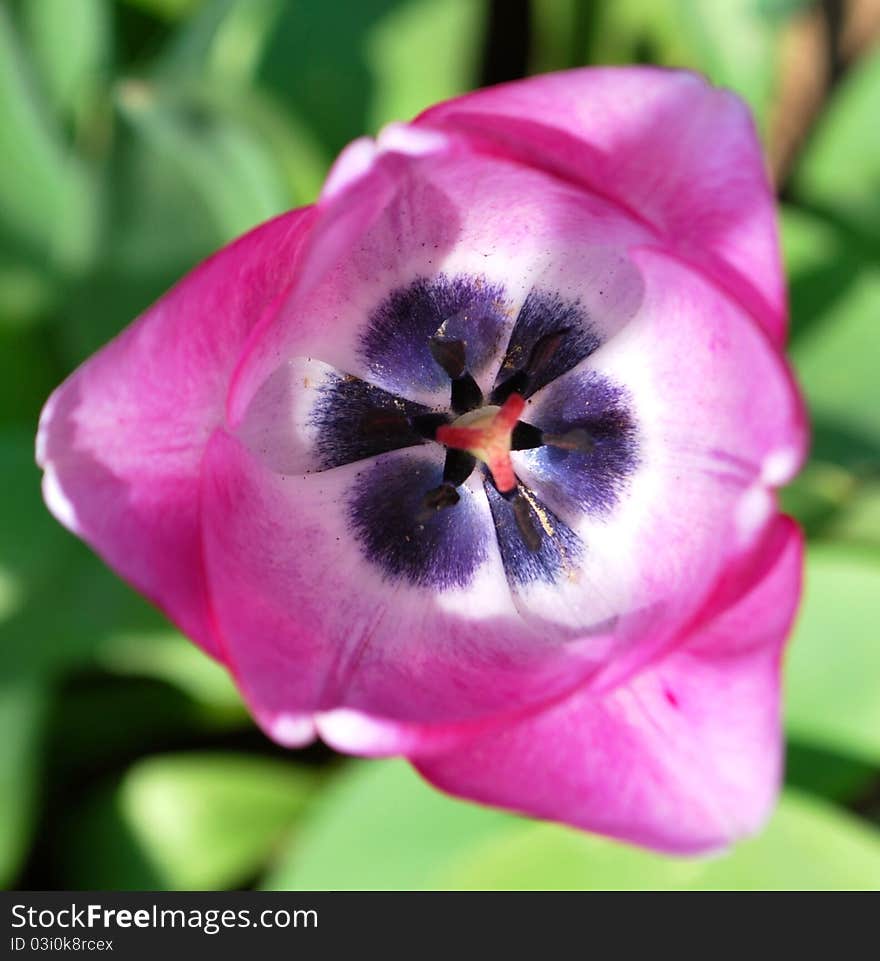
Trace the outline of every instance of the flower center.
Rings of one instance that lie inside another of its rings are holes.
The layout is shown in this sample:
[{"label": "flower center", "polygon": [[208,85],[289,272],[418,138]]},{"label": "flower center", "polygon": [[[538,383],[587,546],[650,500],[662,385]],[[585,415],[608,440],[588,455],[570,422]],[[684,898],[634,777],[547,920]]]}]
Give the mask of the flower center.
[{"label": "flower center", "polygon": [[525,355],[525,363],[511,374],[493,391],[491,398],[495,403],[483,406],[483,393],[469,370],[465,340],[447,337],[447,321],[429,339],[430,354],[451,380],[450,408],[458,417],[451,423],[425,422],[426,435],[447,448],[442,483],[425,494],[421,503],[426,516],[453,507],[462,500],[458,488],[467,480],[478,460],[485,464],[497,493],[509,504],[521,541],[531,553],[538,553],[542,549],[543,535],[527,493],[520,486],[511,462],[510,451],[539,447],[547,444],[569,450],[588,450],[593,442],[584,430],[574,430],[561,435],[546,434],[534,426],[520,420],[526,404],[524,394],[535,389],[536,380],[558,354],[568,328],[541,334]]},{"label": "flower center", "polygon": [[513,432],[525,407],[525,401],[518,393],[512,393],[500,407],[492,405],[466,412],[451,424],[437,427],[436,440],[450,449],[464,451],[486,464],[500,493],[505,494],[515,490],[517,483],[510,457],[511,445]]},{"label": "flower center", "polygon": [[[442,587],[469,583],[490,549],[484,531],[491,526],[507,579],[517,588],[538,581],[554,585],[569,574],[584,552],[579,534],[568,524],[583,515],[600,516],[613,508],[638,462],[637,432],[625,390],[584,363],[603,343],[583,305],[551,290],[531,289],[516,312],[503,286],[481,277],[439,275],[393,289],[371,314],[357,350],[358,364],[369,376],[364,379],[311,361],[285,367],[282,381],[268,393],[273,411],[281,399],[285,429],[288,423],[288,383],[316,383],[318,396],[304,426],[313,439],[313,449],[289,452],[279,444],[288,474],[301,467],[328,470],[361,461],[372,461],[355,472],[346,514],[363,552],[387,576],[420,585]],[[264,437],[255,431],[253,441],[265,447]]]}]

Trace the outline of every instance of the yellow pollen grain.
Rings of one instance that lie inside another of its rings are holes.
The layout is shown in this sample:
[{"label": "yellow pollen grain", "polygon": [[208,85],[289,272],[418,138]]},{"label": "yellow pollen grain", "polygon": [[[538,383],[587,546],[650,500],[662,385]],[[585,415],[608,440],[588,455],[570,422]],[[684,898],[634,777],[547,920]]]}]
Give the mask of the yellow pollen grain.
[{"label": "yellow pollen grain", "polygon": [[548,518],[546,511],[536,503],[532,494],[525,487],[521,487],[521,492],[532,508],[539,520],[543,529],[547,535],[551,537],[556,533]]},{"label": "yellow pollen grain", "polygon": [[518,365],[523,351],[522,346],[518,345],[510,350],[503,364],[503,368],[509,370],[516,368]]}]

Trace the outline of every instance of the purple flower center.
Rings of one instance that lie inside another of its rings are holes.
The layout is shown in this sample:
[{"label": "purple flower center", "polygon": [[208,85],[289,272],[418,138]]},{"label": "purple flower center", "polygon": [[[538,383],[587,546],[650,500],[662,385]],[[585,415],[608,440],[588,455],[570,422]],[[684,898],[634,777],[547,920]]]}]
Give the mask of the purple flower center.
[{"label": "purple flower center", "polygon": [[[370,459],[356,475],[347,513],[360,549],[390,578],[437,589],[465,586],[487,557],[494,534],[509,582],[518,586],[537,581],[554,583],[569,571],[586,548],[571,526],[583,515],[610,512],[638,461],[637,434],[625,391],[582,363],[602,345],[579,301],[566,301],[553,291],[531,290],[510,327],[511,311],[503,288],[482,278],[439,276],[393,291],[372,314],[359,350],[365,369],[394,392],[353,376],[335,376],[324,382],[310,420],[321,470]],[[448,392],[448,404],[433,409],[405,398],[441,388]],[[530,475],[541,480],[529,487],[516,473],[509,452],[518,452]],[[482,387],[497,369],[486,399]],[[488,515],[479,499],[488,499]]]}]

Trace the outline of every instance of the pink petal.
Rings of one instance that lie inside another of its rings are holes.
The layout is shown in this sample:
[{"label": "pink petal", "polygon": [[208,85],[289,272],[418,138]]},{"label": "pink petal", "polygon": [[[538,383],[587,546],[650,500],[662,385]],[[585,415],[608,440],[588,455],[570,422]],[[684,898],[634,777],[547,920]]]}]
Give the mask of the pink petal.
[{"label": "pink petal", "polygon": [[[311,240],[322,269],[304,268],[304,287],[269,320],[237,372],[231,400],[232,426],[255,460],[228,439],[218,441],[206,495],[206,547],[216,608],[233,664],[253,708],[271,733],[275,717],[317,712],[319,732],[336,746],[361,753],[389,753],[454,735],[494,713],[519,711],[598,672],[596,683],[615,684],[678,642],[682,625],[699,616],[730,555],[759,536],[775,508],[768,488],[786,478],[768,467],[787,458],[789,474],[803,454],[803,413],[786,368],[766,335],[739,306],[693,268],[655,250],[649,233],[617,211],[536,171],[451,150],[423,157],[395,157],[391,169],[353,167],[326,202],[339,232]],[[534,283],[581,300],[607,342],[584,365],[610,376],[635,397],[644,461],[613,514],[582,521],[565,517],[584,535],[584,566],[570,583],[509,590],[497,563],[488,565],[472,589],[454,596],[401,600],[408,592],[384,583],[362,558],[345,517],[348,490],[366,461],[312,474],[315,437],[310,412],[328,373],[353,373],[430,406],[446,399],[393,380],[395,370],[366,371],[358,347],[372,309],[394,286],[439,269],[485,276],[512,291],[512,314]],[[392,196],[380,211],[363,183],[375,174]]]},{"label": "pink petal", "polygon": [[[624,245],[649,242],[652,235],[644,226],[604,201],[528,167],[472,154],[458,145],[427,155],[378,154],[372,167],[358,175],[361,156],[342,164],[342,175],[356,177],[322,201],[320,217],[305,249],[301,277],[290,299],[256,332],[236,372],[230,393],[229,422],[238,427],[258,391],[280,366],[298,357],[313,358],[417,402],[434,405],[449,398],[414,380],[396,377],[393,369],[365,366],[360,345],[371,315],[393,290],[408,286],[418,277],[467,275],[503,285],[511,298],[511,320],[533,284],[543,285],[569,295],[583,297],[598,325],[609,331],[617,328],[637,309],[640,293],[638,273],[624,262]],[[496,370],[479,371],[481,383],[492,382]]]},{"label": "pink petal", "polygon": [[44,472],[44,492],[49,507],[62,522],[91,545],[104,560],[161,607],[187,633],[215,657],[222,657],[213,632],[203,576],[199,530],[198,476],[206,442],[223,417],[230,376],[248,334],[265,310],[294,277],[297,252],[312,220],[309,208],[288,213],[250,232],[200,265],[138,320],[70,376],[51,396],[41,416],[37,455]]},{"label": "pink petal", "polygon": [[696,74],[645,67],[584,69],[545,75],[476,92],[429,109],[414,122],[423,129],[466,133],[474,149],[523,161],[607,197],[655,227],[660,242],[697,266],[743,304],[778,343],[784,335],[786,307],[772,196],[751,118],[745,105],[732,93],[714,88]]},{"label": "pink petal", "polygon": [[[201,493],[205,562],[217,628],[230,666],[245,697],[264,728],[275,737],[277,725],[315,712],[319,730],[335,745],[361,753],[392,753],[429,739],[442,744],[492,715],[505,714],[559,695],[597,666],[590,645],[567,644],[571,636],[548,625],[529,624],[520,617],[509,594],[483,492],[466,495],[470,511],[462,521],[485,532],[486,555],[467,587],[438,588],[391,582],[362,555],[348,517],[349,492],[365,463],[360,462],[305,476],[277,475],[230,434],[218,430],[207,447]],[[434,444],[388,454],[376,459],[402,471],[413,458],[434,457],[442,465],[443,452]]]},{"label": "pink petal", "polygon": [[779,700],[780,651],[795,610],[800,587],[802,539],[794,523],[781,517],[763,539],[760,549],[741,561],[737,585],[724,585],[728,607],[672,654],[625,685],[599,698],[585,690],[499,731],[483,735],[445,755],[414,760],[421,773],[439,787],[454,794],[573,825],[665,851],[687,853],[712,850],[757,830],[768,816],[779,785],[781,744]]},{"label": "pink petal", "polygon": [[625,390],[637,425],[639,463],[611,512],[572,513],[545,450],[514,452],[515,471],[588,546],[575,578],[551,589],[538,587],[522,594],[521,603],[536,613],[553,613],[585,627],[592,618],[618,617],[616,653],[600,683],[617,683],[677,640],[681,625],[697,613],[733,554],[749,547],[777,511],[772,488],[790,479],[803,462],[807,439],[805,409],[785,361],[761,329],[750,323],[743,310],[693,269],[646,247],[632,254],[645,284],[640,312],[583,363],[531,398],[523,418],[542,427],[545,408],[559,407],[560,397],[577,407],[579,381],[598,374]]}]

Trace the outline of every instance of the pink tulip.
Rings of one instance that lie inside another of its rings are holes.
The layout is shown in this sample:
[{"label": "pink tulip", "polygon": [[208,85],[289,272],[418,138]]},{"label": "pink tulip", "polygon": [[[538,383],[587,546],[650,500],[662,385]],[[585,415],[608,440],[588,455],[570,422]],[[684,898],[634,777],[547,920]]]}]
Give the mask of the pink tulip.
[{"label": "pink tulip", "polygon": [[736,97],[689,73],[629,68],[576,70],[475,92],[349,146],[337,161],[317,203],[262,225],[203,263],[57,389],[43,411],[38,440],[46,501],[53,513],[231,672],[258,723],[277,742],[296,747],[318,736],[342,752],[407,756],[427,779],[453,793],[676,853],[714,849],[759,828],[773,805],[780,777],[779,656],[799,598],[802,546],[796,525],[779,514],[774,489],[794,476],[805,454],[805,413],[782,352],[787,314],[772,197],[748,111]]}]

